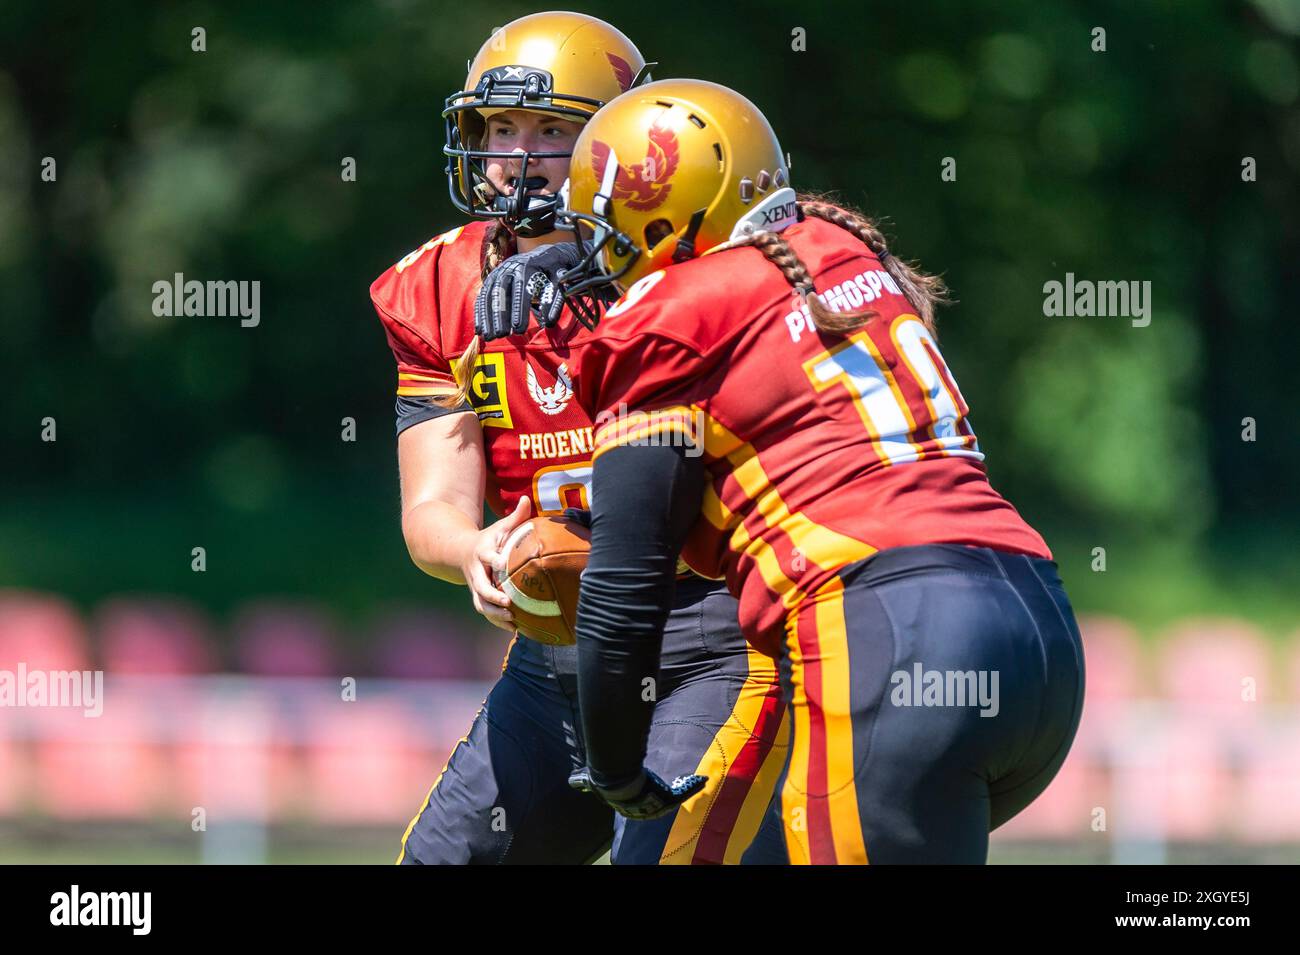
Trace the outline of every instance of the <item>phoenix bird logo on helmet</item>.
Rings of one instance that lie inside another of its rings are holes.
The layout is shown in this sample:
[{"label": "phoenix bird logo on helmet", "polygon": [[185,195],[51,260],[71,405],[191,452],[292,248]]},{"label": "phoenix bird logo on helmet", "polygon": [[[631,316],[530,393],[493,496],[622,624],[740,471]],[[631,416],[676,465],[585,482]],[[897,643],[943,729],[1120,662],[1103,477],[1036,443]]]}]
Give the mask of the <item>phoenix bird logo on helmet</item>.
[{"label": "phoenix bird logo on helmet", "polygon": [[628,61],[614,53],[606,51],[605,55],[612,67],[619,87],[624,92],[631,88],[635,79],[636,72]]},{"label": "phoenix bird logo on helmet", "polygon": [[646,275],[765,231],[777,232],[800,220],[799,208],[789,180],[788,161],[768,121],[754,104],[733,90],[704,80],[678,79],[647,84],[620,95],[592,117],[575,144],[561,221],[573,229],[580,260],[556,279],[572,310],[594,325],[599,321],[601,302],[621,294]]},{"label": "phoenix bird logo on helmet", "polygon": [[[618,165],[609,195],[610,199],[623,201],[629,209],[643,213],[658,208],[668,198],[672,187],[669,181],[677,170],[680,154],[676,136],[672,129],[656,124],[649,129],[646,159],[631,165]],[[594,139],[591,147],[593,168],[597,179],[603,182],[606,178],[607,165],[613,153],[609,144]],[[618,164],[618,157],[614,156],[614,162]]]}]

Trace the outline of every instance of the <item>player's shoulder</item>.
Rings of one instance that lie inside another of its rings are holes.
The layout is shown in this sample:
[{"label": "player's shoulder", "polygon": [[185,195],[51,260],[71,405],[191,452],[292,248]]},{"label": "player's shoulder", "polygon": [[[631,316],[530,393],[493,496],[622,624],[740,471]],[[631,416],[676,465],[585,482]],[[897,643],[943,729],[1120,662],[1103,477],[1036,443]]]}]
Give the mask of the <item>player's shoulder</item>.
[{"label": "player's shoulder", "polygon": [[448,321],[459,323],[466,293],[472,292],[481,276],[481,246],[488,223],[476,220],[437,235],[407,254],[383,272],[370,286],[370,297],[384,324],[432,343],[445,338],[441,326]]},{"label": "player's shoulder", "polygon": [[652,334],[677,340],[702,353],[726,338],[737,328],[774,303],[790,296],[790,290],[779,269],[767,262],[761,251],[752,247],[732,247],[669,266],[642,278],[606,311],[599,330],[609,339],[630,339]]},{"label": "player's shoulder", "polygon": [[810,216],[785,230],[783,234],[787,241],[811,274],[815,276],[852,260],[874,259],[875,255],[858,236],[844,228],[820,218]]},{"label": "player's shoulder", "polygon": [[488,223],[475,220],[437,235],[405,255],[375,279],[370,288],[371,299],[381,308],[392,307],[400,311],[403,304],[407,305],[423,291],[431,292],[464,284],[467,278],[478,279],[480,275],[481,246]]}]

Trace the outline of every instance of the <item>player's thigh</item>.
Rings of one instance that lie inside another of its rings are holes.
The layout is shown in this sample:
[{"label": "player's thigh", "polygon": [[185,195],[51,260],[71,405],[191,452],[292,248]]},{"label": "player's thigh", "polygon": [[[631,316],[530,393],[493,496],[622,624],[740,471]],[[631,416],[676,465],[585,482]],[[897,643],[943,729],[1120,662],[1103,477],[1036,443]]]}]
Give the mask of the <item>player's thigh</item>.
[{"label": "player's thigh", "polygon": [[965,730],[965,720],[949,712],[928,711],[900,724],[880,716],[900,656],[917,656],[901,649],[908,639],[898,640],[892,620],[877,601],[866,607],[861,599],[847,600],[842,582],[837,581],[803,607],[791,623],[780,665],[783,685],[790,700],[788,752],[765,823],[744,858],[744,863],[859,864],[870,862],[979,862],[987,852],[988,792],[982,777],[963,768],[968,760],[952,758],[950,752]]},{"label": "player's thigh", "polygon": [[1025,808],[1046,789],[1063,764],[1071,748],[1081,719],[1085,685],[1084,658],[1081,638],[1071,605],[1053,565],[1047,561],[1011,555],[996,555],[1039,629],[1042,651],[1041,708],[1033,736],[1027,749],[1010,765],[1000,767],[990,780],[990,829],[996,829]]},{"label": "player's thigh", "polygon": [[714,592],[674,610],[665,633],[665,650],[659,684],[666,693],[657,701],[646,757],[648,768],[667,780],[693,772],[709,777],[704,790],[667,817],[645,823],[619,819],[612,859],[617,864],[710,864],[737,863],[763,823],[785,753],[786,734],[782,727],[783,708],[775,661],[749,648],[738,627],[735,600],[724,592]]},{"label": "player's thigh", "polygon": [[834,582],[799,612],[787,646],[792,663],[794,736],[788,770],[782,784],[782,813],[792,860],[812,863],[875,862],[983,862],[986,856],[990,816],[989,779],[1030,745],[1042,700],[1039,690],[1019,684],[1041,656],[1036,634],[1016,594],[1000,578],[967,571],[907,574],[885,562],[876,581],[870,573]]},{"label": "player's thigh", "polygon": [[574,714],[564,695],[530,679],[518,677],[507,671],[494,687],[466,737],[459,742],[406,834],[400,861],[427,864],[586,863],[602,853],[612,840],[612,812],[595,798],[568,788],[568,776],[580,763],[572,737]]},{"label": "player's thigh", "polygon": [[[914,576],[877,573],[886,579],[875,583],[869,574],[846,591],[845,610],[848,621],[875,621],[852,646],[851,655],[874,644],[874,633],[889,632],[892,647],[887,689],[870,684],[855,705],[855,753],[860,769],[857,787],[867,855],[875,861],[932,862],[985,862],[988,832],[1042,791],[1061,764],[1077,726],[1082,697],[1081,654],[1064,592],[1055,585],[1064,606],[1057,604],[1033,569],[1050,563],[981,549],[939,547],[916,551],[914,559],[926,569]],[[861,707],[878,693],[876,708]],[[862,660],[874,670],[883,660]]]},{"label": "player's thigh", "polygon": [[788,779],[789,760],[792,750],[791,742],[793,731],[792,711],[787,702],[780,738],[785,741],[784,754],[763,819],[756,834],[742,855],[741,863],[747,865],[790,865],[791,859],[783,813],[782,793]]}]

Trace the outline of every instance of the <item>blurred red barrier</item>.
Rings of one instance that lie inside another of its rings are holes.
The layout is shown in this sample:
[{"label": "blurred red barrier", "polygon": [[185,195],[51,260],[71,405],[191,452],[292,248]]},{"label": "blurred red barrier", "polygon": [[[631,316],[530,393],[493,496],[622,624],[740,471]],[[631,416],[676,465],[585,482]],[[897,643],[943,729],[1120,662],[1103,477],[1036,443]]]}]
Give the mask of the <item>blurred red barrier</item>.
[{"label": "blurred red barrier", "polygon": [[218,667],[217,653],[213,650],[211,627],[205,617],[189,604],[171,598],[115,598],[99,606],[95,617],[96,629],[104,668],[110,672],[129,674],[182,675],[214,672]]},{"label": "blurred red barrier", "polygon": [[[250,675],[215,675],[217,636],[203,614],[181,601],[119,597],[101,604],[94,619],[101,657],[107,668],[101,717],[72,707],[34,706],[0,709],[0,818],[34,812],[62,819],[193,819],[198,809],[209,826],[295,821],[322,826],[403,825],[414,812],[499,670],[506,635],[435,613],[404,609],[380,616],[369,629],[370,662],[356,679],[347,673],[334,620],[315,604],[263,600],[239,610],[230,622],[238,661]],[[1300,633],[1281,652],[1288,665],[1281,675],[1273,672],[1276,648],[1244,621],[1214,619],[1185,620],[1154,643],[1143,642],[1127,621],[1086,615],[1080,619],[1088,670],[1084,716],[1069,758],[1045,794],[993,836],[1000,840],[1100,840],[1112,846],[1183,841],[1300,842],[1300,706],[1277,699],[1286,687],[1300,699]],[[85,670],[92,666],[92,649],[77,611],[56,596],[0,590],[0,669]]]},{"label": "blurred red barrier", "polygon": [[29,669],[60,670],[83,670],[91,667],[89,644],[81,618],[70,604],[56,596],[16,590],[0,590],[0,669],[14,671],[21,662]]},{"label": "blurred red barrier", "polygon": [[323,677],[341,674],[343,665],[338,647],[338,634],[332,619],[322,608],[310,603],[287,601],[259,601],[245,607],[235,615],[231,625],[240,670],[247,673],[269,676]]}]

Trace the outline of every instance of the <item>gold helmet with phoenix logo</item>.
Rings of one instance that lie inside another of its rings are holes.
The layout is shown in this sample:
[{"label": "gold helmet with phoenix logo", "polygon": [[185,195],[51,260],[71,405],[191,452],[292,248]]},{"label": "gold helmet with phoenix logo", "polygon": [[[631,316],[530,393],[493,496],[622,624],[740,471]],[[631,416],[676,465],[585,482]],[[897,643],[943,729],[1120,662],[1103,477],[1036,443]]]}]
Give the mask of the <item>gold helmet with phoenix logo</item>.
[{"label": "gold helmet with phoenix logo", "polygon": [[[556,197],[529,191],[527,169],[531,159],[568,158],[568,152],[535,152],[521,155],[483,150],[487,117],[511,108],[537,111],[584,122],[603,105],[646,78],[649,68],[632,41],[611,25],[593,17],[571,12],[545,12],[522,17],[495,31],[468,65],[465,88],[447,98],[444,110],[448,183],[451,200],[459,210],[473,217],[498,220],[518,235],[537,236],[553,230]],[[519,182],[512,196],[499,195],[487,178],[486,163],[511,159],[520,160]]]},{"label": "gold helmet with phoenix logo", "polygon": [[797,221],[798,210],[786,160],[769,122],[752,102],[731,89],[703,80],[673,79],[646,84],[617,97],[588,122],[574,146],[564,218],[579,226],[574,233],[585,255],[579,265],[563,274],[560,285],[575,306],[588,312],[595,307],[584,294],[611,283],[622,291],[647,274],[762,230],[778,231]]}]

